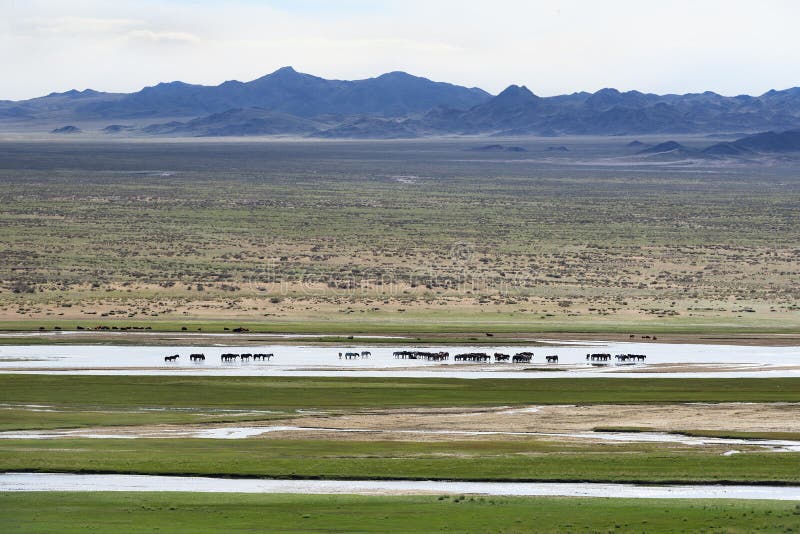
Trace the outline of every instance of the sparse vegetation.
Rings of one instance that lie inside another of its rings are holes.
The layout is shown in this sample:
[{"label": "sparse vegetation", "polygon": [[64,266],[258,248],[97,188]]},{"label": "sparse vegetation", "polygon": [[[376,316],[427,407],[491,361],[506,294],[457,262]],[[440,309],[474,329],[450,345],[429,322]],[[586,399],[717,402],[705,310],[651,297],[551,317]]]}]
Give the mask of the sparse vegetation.
[{"label": "sparse vegetation", "polygon": [[[619,329],[631,324],[668,329],[751,329],[765,331],[798,330],[800,227],[794,213],[800,198],[800,185],[789,170],[727,167],[714,170],[636,169],[510,164],[501,156],[465,152],[458,142],[392,143],[156,144],[152,143],[82,144],[2,143],[0,153],[0,317],[8,321],[43,320],[62,326],[96,321],[154,323],[183,320],[231,318],[269,325],[315,323],[385,329],[432,325],[447,331],[495,321],[508,330]],[[576,157],[615,147],[606,141],[581,141],[570,153]]]}]

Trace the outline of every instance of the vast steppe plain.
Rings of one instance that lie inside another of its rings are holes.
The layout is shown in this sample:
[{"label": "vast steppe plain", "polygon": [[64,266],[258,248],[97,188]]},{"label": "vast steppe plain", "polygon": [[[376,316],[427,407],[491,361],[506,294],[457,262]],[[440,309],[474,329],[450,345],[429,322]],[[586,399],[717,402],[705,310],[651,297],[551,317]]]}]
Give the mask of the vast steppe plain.
[{"label": "vast steppe plain", "polygon": [[[800,238],[798,161],[785,157],[754,161],[644,158],[627,145],[633,138],[442,139],[409,141],[189,140],[46,140],[23,137],[0,141],[0,324],[4,374],[0,374],[0,472],[12,473],[139,474],[263,479],[353,481],[386,480],[672,485],[757,486],[769,491],[800,486],[800,374],[793,364],[777,375],[739,376],[722,361],[712,377],[685,377],[696,369],[691,354],[670,360],[682,370],[681,378],[647,376],[655,363],[591,377],[554,376],[540,357],[575,343],[634,342],[654,348],[677,345],[794,348],[800,345]],[[609,494],[605,497],[521,497],[454,493],[444,490],[382,495],[15,492],[0,475],[0,517],[5,531],[229,531],[621,531],[791,532],[800,528],[800,505],[790,500],[643,499]],[[303,346],[326,355],[319,365],[336,368],[330,351],[388,347],[534,347],[537,356],[524,378],[361,376],[252,376],[173,372],[160,376],[90,375],[63,366],[28,374],[15,367],[15,354],[35,350],[52,355],[108,346],[162,348],[188,353],[191,348],[240,352],[266,344],[290,347]],[[473,150],[493,144],[522,147],[526,151]],[[707,137],[685,137],[687,147],[712,143]]]}]

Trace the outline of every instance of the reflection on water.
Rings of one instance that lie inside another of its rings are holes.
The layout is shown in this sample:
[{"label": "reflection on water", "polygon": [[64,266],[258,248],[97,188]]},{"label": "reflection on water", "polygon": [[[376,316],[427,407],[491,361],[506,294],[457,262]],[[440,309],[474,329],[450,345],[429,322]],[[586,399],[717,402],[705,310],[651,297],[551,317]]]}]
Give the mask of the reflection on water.
[{"label": "reflection on water", "polygon": [[[231,347],[219,345],[191,346],[138,346],[60,345],[0,346],[0,371],[27,372],[59,372],[105,374],[182,374],[316,376],[398,376],[417,377],[434,376],[467,378],[576,377],[609,376],[626,377],[657,376],[800,376],[800,347],[772,347],[612,342],[595,342],[589,347],[565,340],[544,348],[540,346],[437,346],[435,350],[449,352],[452,358],[444,362],[398,359],[392,356],[397,350],[432,350],[424,347],[372,346],[367,345],[332,347],[293,345],[266,345],[246,347]],[[453,355],[468,352],[503,353],[534,352],[532,363],[455,363]],[[594,367],[586,363],[586,352],[647,354],[646,364]],[[222,362],[219,355],[227,352],[272,353],[276,356],[269,361]],[[371,357],[354,359],[339,358],[339,352],[370,351]],[[191,353],[204,353],[207,359],[197,363],[188,360]],[[544,358],[546,354],[559,354],[559,364],[547,364]],[[658,372],[664,364],[679,366],[679,372]],[[173,354],[182,355],[176,362],[164,363],[164,356]]]},{"label": "reflection on water", "polygon": [[708,498],[778,500],[800,500],[800,487],[739,485],[733,486],[710,485],[642,486],[631,484],[571,483],[525,483],[426,481],[358,481],[239,479],[220,479],[200,477],[184,477],[129,475],[81,475],[42,473],[0,473],[0,491],[154,491],[264,493],[341,494],[432,493],[447,494],[472,494],[506,496],[556,496],[642,498]]}]

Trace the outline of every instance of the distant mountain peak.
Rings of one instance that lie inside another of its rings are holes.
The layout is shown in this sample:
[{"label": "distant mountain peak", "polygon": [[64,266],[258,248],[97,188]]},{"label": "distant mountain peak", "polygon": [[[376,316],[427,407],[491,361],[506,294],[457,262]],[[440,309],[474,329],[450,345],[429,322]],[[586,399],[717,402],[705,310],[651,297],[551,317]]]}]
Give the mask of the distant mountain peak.
[{"label": "distant mountain peak", "polygon": [[640,154],[664,154],[672,152],[687,153],[693,151],[683,145],[675,141],[670,140],[642,150],[637,153]]},{"label": "distant mountain peak", "polygon": [[298,80],[324,80],[312,75],[299,72],[290,66],[285,66],[252,81],[246,83],[252,83],[259,84],[267,82],[274,82],[291,83]]},{"label": "distant mountain peak", "polygon": [[79,97],[99,95],[101,93],[92,89],[87,88],[82,91],[76,89],[72,89],[64,92],[52,92],[45,97]]},{"label": "distant mountain peak", "polygon": [[82,131],[81,129],[73,125],[65,125],[67,126],[60,127],[52,130],[51,133],[54,134],[72,134],[81,133]]},{"label": "distant mountain peak", "polygon": [[388,80],[405,79],[425,79],[420,77],[410,74],[404,71],[392,71],[379,75],[376,79]]},{"label": "distant mountain peak", "polygon": [[[539,97],[524,85],[510,85],[495,97],[484,91],[425,78],[397,70],[369,78],[353,80],[326,79],[285,66],[252,81],[231,80],[215,85],[190,84],[178,81],[153,85],[134,93],[103,93],[77,89],[19,102],[0,101],[0,127],[35,119],[47,124],[71,122],[78,129],[101,119],[114,126],[132,119],[151,118],[157,134],[172,131],[182,135],[268,135],[272,132],[311,132],[328,137],[375,137],[384,138],[449,134],[532,135],[547,136],[570,135],[629,135],[777,131],[791,130],[800,127],[800,88],[772,90],[761,96],[723,96],[712,92],[662,95],[607,87],[591,93]],[[794,146],[794,137],[787,134],[778,139],[766,134],[745,142],[754,151],[785,151]],[[721,154],[740,150],[739,145],[718,147]],[[690,153],[691,149],[672,147],[681,154]],[[180,119],[180,125],[165,123]]]},{"label": "distant mountain peak", "polygon": [[271,73],[266,76],[275,78],[278,77],[293,77],[298,76],[303,74],[300,73],[291,66],[286,66],[281,68],[280,68]]},{"label": "distant mountain peak", "polygon": [[182,81],[176,80],[177,81],[165,82],[161,82],[149,88],[182,88],[190,87],[193,85]]},{"label": "distant mountain peak", "polygon": [[508,99],[512,98],[515,99],[532,99],[530,100],[538,99],[538,97],[524,85],[516,85],[512,84],[503,91],[497,95],[497,98]]}]

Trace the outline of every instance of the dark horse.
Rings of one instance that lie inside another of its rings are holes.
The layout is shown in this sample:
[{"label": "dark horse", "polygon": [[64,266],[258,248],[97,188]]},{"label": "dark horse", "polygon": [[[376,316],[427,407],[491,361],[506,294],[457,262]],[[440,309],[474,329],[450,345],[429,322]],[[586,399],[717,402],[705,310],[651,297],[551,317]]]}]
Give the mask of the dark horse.
[{"label": "dark horse", "polygon": [[193,353],[195,354],[190,354],[190,360],[193,361],[204,361],[205,359],[205,355],[201,353]]},{"label": "dark horse", "polygon": [[175,362],[179,357],[178,353],[177,355],[167,356],[164,359],[165,362]]},{"label": "dark horse", "polygon": [[558,359],[559,359],[557,355],[548,355],[550,356],[546,356],[546,359],[547,363],[558,363]]}]

